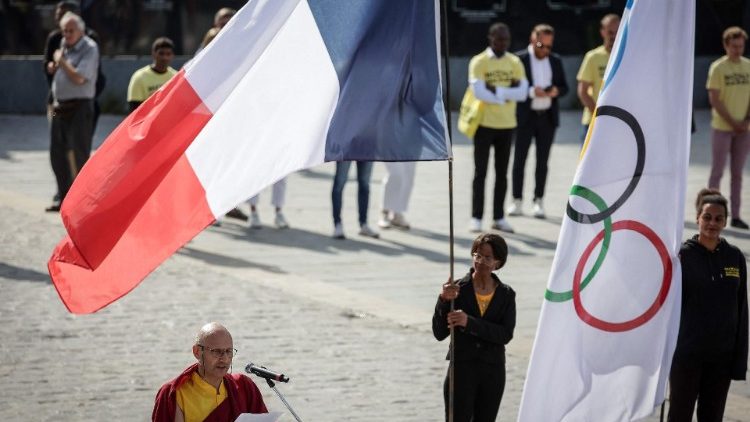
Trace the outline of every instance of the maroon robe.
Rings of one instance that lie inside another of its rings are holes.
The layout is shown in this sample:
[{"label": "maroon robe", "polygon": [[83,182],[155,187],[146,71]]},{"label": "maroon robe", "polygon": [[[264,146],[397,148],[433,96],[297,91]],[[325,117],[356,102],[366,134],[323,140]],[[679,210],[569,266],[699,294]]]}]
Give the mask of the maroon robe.
[{"label": "maroon robe", "polygon": [[[232,422],[242,413],[268,413],[260,392],[256,385],[246,376],[242,374],[226,374],[223,379],[227,393],[227,397],[203,422]],[[152,422],[174,422],[176,409],[176,390],[191,377],[192,373],[197,370],[198,364],[196,363],[187,368],[182,374],[162,386],[156,396],[152,417]]]}]

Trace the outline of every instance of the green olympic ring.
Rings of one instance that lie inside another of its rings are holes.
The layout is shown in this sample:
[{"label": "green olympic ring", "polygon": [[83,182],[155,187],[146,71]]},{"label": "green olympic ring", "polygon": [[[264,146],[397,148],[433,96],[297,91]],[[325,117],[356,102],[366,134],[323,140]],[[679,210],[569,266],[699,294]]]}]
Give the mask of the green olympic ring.
[{"label": "green olympic ring", "polygon": [[[612,233],[612,221],[609,215],[604,218],[604,236],[601,248],[597,258],[593,266],[580,285],[580,292],[586,287],[598,271],[602,264],[608,251]],[[589,200],[600,212],[604,212],[607,208],[605,201],[595,193],[587,188],[577,185],[573,185],[571,189],[570,194]],[[573,298],[573,293],[572,289],[564,292],[554,292],[548,289],[545,292],[545,299],[554,302],[564,302]]]}]

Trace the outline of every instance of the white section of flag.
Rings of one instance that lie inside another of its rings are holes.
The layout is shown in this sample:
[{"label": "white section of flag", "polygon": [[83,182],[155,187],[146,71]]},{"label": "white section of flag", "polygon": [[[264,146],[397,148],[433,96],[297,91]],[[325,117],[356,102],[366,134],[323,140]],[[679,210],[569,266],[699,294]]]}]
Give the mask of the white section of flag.
[{"label": "white section of flag", "polygon": [[[306,1],[295,2],[297,6],[288,14],[275,11],[268,25],[273,26],[275,37],[266,37],[252,44],[253,58],[232,63],[241,77],[232,91],[220,100],[215,96],[208,102],[213,104],[215,114],[187,150],[186,155],[205,190],[208,203],[213,215],[220,216],[239,203],[292,172],[323,163],[327,130],[338,100],[339,82],[328,52]],[[196,68],[187,72],[187,78],[199,94],[204,91],[212,92],[206,85],[221,82]],[[218,43],[224,50],[214,49],[206,52],[232,60],[239,53],[235,49],[244,43]],[[250,26],[254,32],[268,33],[273,31],[256,23]],[[252,37],[237,30],[228,32],[235,36]],[[247,25],[243,21],[232,20],[233,25]],[[275,22],[283,17],[281,26]],[[261,41],[268,43],[259,47]]]},{"label": "white section of flag", "polygon": [[[579,317],[572,301],[544,302],[525,384],[518,420],[523,422],[588,421],[630,421],[647,417],[663,401],[678,330],[681,298],[681,274],[678,255],[682,237],[689,144],[693,78],[694,0],[635,0],[624,14],[605,77],[614,72],[611,82],[601,94],[597,107],[616,106],[632,114],[643,129],[646,154],[642,177],[632,194],[611,216],[613,222],[633,220],[650,228],[666,248],[672,267],[671,286],[663,306],[643,325],[620,332],[610,332],[592,326]],[[617,230],[612,233],[609,249],[598,273],[580,295],[582,303],[589,313],[603,320],[621,322],[634,318],[650,307],[662,283],[663,267],[655,248],[647,238],[631,230]],[[584,154],[573,183],[595,192],[609,207],[614,203],[631,180],[636,159],[634,136],[626,123],[609,116],[598,116],[595,122],[588,147]],[[583,251],[603,228],[603,223],[581,224],[565,216],[549,281],[549,290],[560,292],[572,289],[574,274]],[[570,195],[572,208],[582,213],[598,213],[597,209],[586,199]],[[584,276],[590,271],[602,247],[599,241],[582,271]],[[622,59],[618,66],[613,65],[621,49]]]}]

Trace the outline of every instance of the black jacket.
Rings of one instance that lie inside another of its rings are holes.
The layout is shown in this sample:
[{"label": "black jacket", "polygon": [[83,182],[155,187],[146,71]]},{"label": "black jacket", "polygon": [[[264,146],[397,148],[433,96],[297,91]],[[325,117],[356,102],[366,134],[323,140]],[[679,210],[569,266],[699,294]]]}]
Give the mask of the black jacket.
[{"label": "black jacket", "polygon": [[710,251],[700,244],[697,235],[683,243],[680,253],[680,259],[682,267],[682,306],[680,328],[674,360],[722,361],[726,360],[731,362],[731,379],[744,380],[746,375],[748,354],[748,319],[747,274],[746,260],[742,252],[722,239],[715,251]]},{"label": "black jacket", "polygon": [[[460,289],[454,305],[456,310],[463,310],[468,316],[467,327],[455,329],[455,361],[462,361],[474,360],[494,364],[505,364],[505,345],[512,339],[516,321],[516,314],[515,293],[511,287],[503,283],[493,273],[492,275],[497,287],[484,316],[480,316],[480,312],[472,282],[470,273],[458,281]],[[432,321],[432,328],[435,338],[440,341],[449,336],[450,331],[447,325],[447,315],[450,311],[450,302],[444,302],[438,299]]]},{"label": "black jacket", "polygon": [[[559,110],[558,99],[567,94],[569,90],[566,79],[561,59],[558,55],[551,53],[549,59],[552,72],[552,84],[558,88],[559,96],[553,99],[550,110],[553,123],[555,127],[559,126]],[[531,70],[529,50],[525,49],[515,53],[523,64],[530,88],[534,86],[533,76]],[[527,97],[526,101],[517,104],[516,112],[518,126],[523,125],[526,121],[530,112],[531,97]]]}]

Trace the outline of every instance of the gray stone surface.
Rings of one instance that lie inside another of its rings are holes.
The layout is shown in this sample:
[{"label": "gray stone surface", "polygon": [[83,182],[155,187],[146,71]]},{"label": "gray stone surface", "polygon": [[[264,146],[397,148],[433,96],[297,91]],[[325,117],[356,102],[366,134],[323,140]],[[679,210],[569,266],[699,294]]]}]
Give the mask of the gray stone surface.
[{"label": "gray stone surface", "polygon": [[[235,372],[251,361],[285,371],[293,381],[279,387],[304,421],[434,421],[442,419],[442,383],[447,365],[443,359],[448,345],[433,340],[428,324],[439,285],[449,276],[447,162],[418,163],[417,179],[408,216],[413,227],[411,231],[383,230],[380,240],[365,239],[356,235],[356,186],[353,169],[345,193],[343,218],[348,240],[331,239],[330,194],[333,163],[290,175],[285,213],[292,227],[286,231],[273,228],[269,192],[262,192],[260,210],[266,228],[253,230],[226,218],[220,226],[207,229],[168,260],[126,297],[94,315],[75,316],[66,312],[47,276],[45,264],[54,246],[65,235],[58,215],[42,212],[55,190],[48,159],[47,120],[42,116],[0,115],[0,339],[0,421],[148,420],[157,388],[191,362],[190,347],[193,333],[204,321],[221,320],[234,334],[238,354]],[[518,329],[508,348],[508,384],[498,420],[515,420],[542,299],[579,150],[577,112],[566,112],[552,155],[547,199],[548,219],[510,218],[518,233],[505,236],[511,249],[508,265],[498,274],[518,292]],[[472,235],[467,231],[472,170],[471,145],[459,134],[454,145],[455,237],[456,277],[466,272]],[[699,131],[693,138],[685,219],[685,237],[696,231],[691,203],[695,193],[707,180],[708,162],[707,111],[696,112]],[[726,421],[750,421],[750,388],[746,382],[734,382],[729,397]],[[378,164],[374,171],[369,222],[376,225],[384,167]],[[728,229],[724,235],[746,252],[750,251],[750,233]],[[118,122],[119,117],[103,116],[97,134],[97,145]],[[258,383],[271,410],[285,410],[268,386]],[[744,204],[750,204],[750,190],[743,191]],[[527,165],[530,181],[533,157]],[[530,196],[533,187],[527,182],[526,193]]]}]

